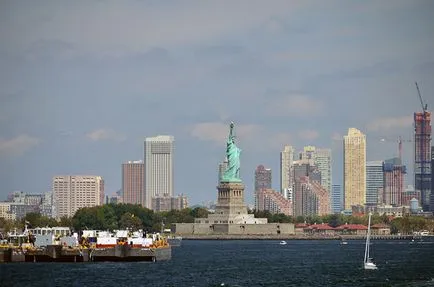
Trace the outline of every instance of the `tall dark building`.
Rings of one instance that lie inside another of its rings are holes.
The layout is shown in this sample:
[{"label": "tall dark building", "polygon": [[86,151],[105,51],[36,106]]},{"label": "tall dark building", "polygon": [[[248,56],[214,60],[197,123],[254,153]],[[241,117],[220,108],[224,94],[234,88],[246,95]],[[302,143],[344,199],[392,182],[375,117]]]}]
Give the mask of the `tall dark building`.
[{"label": "tall dark building", "polygon": [[414,175],[415,189],[421,193],[421,203],[424,211],[433,210],[434,206],[430,207],[431,181],[431,129],[430,118],[431,114],[425,110],[421,112],[414,113],[414,126],[415,130],[414,137]]},{"label": "tall dark building", "polygon": [[434,146],[432,146],[431,149],[431,188],[430,203],[431,211],[433,211],[434,203]]},{"label": "tall dark building", "polygon": [[262,189],[271,189],[272,183],[272,176],[271,169],[267,168],[266,168],[262,165],[260,165],[256,168],[255,173],[255,182],[254,187],[256,192]]}]

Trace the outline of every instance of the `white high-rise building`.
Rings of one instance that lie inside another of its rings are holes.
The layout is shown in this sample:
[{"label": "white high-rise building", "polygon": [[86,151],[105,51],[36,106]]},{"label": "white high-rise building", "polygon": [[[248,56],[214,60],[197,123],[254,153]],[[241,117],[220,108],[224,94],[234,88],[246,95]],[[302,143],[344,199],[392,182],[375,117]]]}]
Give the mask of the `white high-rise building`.
[{"label": "white high-rise building", "polygon": [[72,217],[78,209],[85,207],[91,207],[101,205],[104,203],[104,182],[101,176],[81,175],[77,175],[75,176],[57,176],[53,177],[52,185],[53,197],[57,218],[64,217],[62,216]]},{"label": "white high-rise building", "polygon": [[280,154],[280,192],[283,193],[293,188],[293,174],[292,174],[294,158],[294,149],[291,145],[286,145],[283,150]]},{"label": "white high-rise building", "polygon": [[145,208],[152,209],[152,197],[173,197],[173,162],[174,140],[174,136],[163,135],[159,135],[155,137],[147,137],[145,140],[144,154],[145,168]]}]

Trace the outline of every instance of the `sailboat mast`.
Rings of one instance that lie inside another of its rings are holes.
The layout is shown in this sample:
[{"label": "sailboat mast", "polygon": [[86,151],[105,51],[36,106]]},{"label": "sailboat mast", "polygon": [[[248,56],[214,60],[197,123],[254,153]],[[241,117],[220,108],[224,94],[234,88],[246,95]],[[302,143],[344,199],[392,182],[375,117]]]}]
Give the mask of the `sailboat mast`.
[{"label": "sailboat mast", "polygon": [[368,262],[367,261],[369,257],[369,252],[370,236],[370,231],[371,217],[371,213],[369,213],[368,222],[368,228],[366,241],[365,252],[364,262]]}]

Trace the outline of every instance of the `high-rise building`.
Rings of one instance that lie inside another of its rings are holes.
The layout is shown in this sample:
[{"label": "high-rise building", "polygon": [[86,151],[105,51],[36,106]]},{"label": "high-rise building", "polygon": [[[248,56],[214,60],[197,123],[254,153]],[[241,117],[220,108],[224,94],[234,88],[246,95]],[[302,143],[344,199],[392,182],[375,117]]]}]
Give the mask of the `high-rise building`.
[{"label": "high-rise building", "polygon": [[353,205],[365,205],[366,199],[366,136],[359,130],[355,128],[349,128],[348,134],[344,136],[344,208],[349,211]]},{"label": "high-rise building", "polygon": [[152,197],[173,197],[173,163],[174,141],[174,137],[166,135],[159,135],[155,137],[149,137],[145,139],[145,149],[144,153],[145,157],[145,208],[152,209]]},{"label": "high-rise building", "polygon": [[72,217],[78,209],[85,207],[91,207],[101,205],[104,203],[104,182],[101,176],[81,175],[77,175],[75,176],[57,176],[53,177],[52,186],[53,196],[57,218],[64,217],[62,216]]},{"label": "high-rise building", "polygon": [[293,180],[293,171],[292,173],[293,165],[294,153],[294,149],[292,146],[286,145],[283,150],[280,154],[280,192],[284,193],[284,190],[289,190],[293,188],[294,181]]},{"label": "high-rise building", "polygon": [[271,189],[272,183],[272,173],[270,168],[266,168],[262,165],[258,165],[255,171],[255,180],[254,187],[255,191],[258,191],[262,189]]},{"label": "high-rise building", "polygon": [[393,158],[385,161],[383,165],[384,179],[384,191],[383,200],[385,205],[402,206],[403,201],[404,185],[404,176],[406,172],[406,167],[402,164],[401,159],[397,158]]},{"label": "high-rise building", "polygon": [[[366,206],[376,206],[377,204],[381,204],[384,202],[378,202],[379,195],[379,191],[383,190],[384,179],[383,166],[383,161],[368,161],[366,164]],[[381,197],[382,199],[382,194]]]},{"label": "high-rise building", "polygon": [[273,214],[277,214],[281,213],[289,216],[293,216],[292,210],[292,206],[291,202],[287,199],[279,192],[277,192],[272,189],[263,189],[259,190],[256,194],[256,202],[258,202],[257,211],[268,211]]},{"label": "high-rise building", "polygon": [[266,168],[262,165],[258,165],[255,171],[254,185],[254,189],[255,209],[259,211],[259,203],[257,200],[259,191],[263,189],[271,189],[272,183],[272,174],[271,169],[267,168]]},{"label": "high-rise building", "polygon": [[341,187],[341,185],[334,184],[333,186],[332,184],[331,201],[331,209],[332,213],[340,213],[343,209],[343,193]]},{"label": "high-rise building", "polygon": [[320,184],[326,189],[329,194],[331,193],[332,172],[331,157],[331,149],[317,148],[314,146],[305,146],[303,150],[299,156],[301,162],[306,163],[312,166],[316,166],[321,174],[321,180]]},{"label": "high-rise building", "polygon": [[141,161],[129,161],[122,164],[122,202],[132,204],[139,204],[143,206],[145,202],[144,189],[144,162],[140,160]]},{"label": "high-rise building", "polygon": [[228,162],[227,157],[223,162],[219,163],[218,170],[218,184],[220,183],[223,177],[225,171],[226,171],[228,164]]},{"label": "high-rise building", "polygon": [[432,146],[431,149],[431,188],[430,201],[430,205],[432,212],[434,208],[434,146]]},{"label": "high-rise building", "polygon": [[332,172],[331,155],[331,150],[329,149],[325,149],[319,148],[315,150],[314,158],[314,162],[321,174],[321,185],[326,189],[329,194],[331,193]]},{"label": "high-rise building", "polygon": [[415,130],[414,137],[414,175],[415,189],[421,193],[421,204],[424,211],[430,210],[431,178],[431,158],[430,154],[431,150],[431,135],[430,112],[425,111],[414,113],[414,126]]}]

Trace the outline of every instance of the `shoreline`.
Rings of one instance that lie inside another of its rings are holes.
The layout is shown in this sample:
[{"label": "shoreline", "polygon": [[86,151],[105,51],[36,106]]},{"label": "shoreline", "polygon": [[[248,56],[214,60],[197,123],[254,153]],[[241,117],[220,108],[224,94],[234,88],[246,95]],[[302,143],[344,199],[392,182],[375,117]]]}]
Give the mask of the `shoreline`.
[{"label": "shoreline", "polygon": [[[350,240],[362,240],[366,239],[366,235],[321,235],[323,236],[315,235],[226,235],[222,234],[220,235],[181,235],[183,240],[343,240],[341,239]],[[422,238],[425,239],[429,239],[434,238],[434,236],[422,236],[424,237],[409,235],[371,235],[371,240],[411,240],[413,239],[418,240]]]}]

